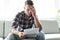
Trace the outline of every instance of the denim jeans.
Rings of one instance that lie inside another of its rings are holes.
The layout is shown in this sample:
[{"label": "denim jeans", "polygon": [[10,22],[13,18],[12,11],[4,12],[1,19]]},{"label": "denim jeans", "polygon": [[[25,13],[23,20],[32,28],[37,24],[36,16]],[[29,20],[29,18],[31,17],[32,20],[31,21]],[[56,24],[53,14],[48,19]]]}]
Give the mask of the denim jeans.
[{"label": "denim jeans", "polygon": [[[11,33],[4,39],[7,40],[22,40],[19,36]],[[43,32],[41,30],[38,35],[37,33],[37,35],[35,39],[36,40],[45,40],[45,37]]]}]

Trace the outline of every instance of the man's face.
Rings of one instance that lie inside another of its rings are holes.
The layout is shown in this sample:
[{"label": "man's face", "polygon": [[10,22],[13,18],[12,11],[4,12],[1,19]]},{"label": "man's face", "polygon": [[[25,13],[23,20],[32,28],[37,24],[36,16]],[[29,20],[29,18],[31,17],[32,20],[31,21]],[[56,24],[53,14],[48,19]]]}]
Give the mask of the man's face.
[{"label": "man's face", "polygon": [[31,10],[33,7],[33,5],[25,5],[25,11],[26,15],[31,16],[32,14],[31,15]]}]

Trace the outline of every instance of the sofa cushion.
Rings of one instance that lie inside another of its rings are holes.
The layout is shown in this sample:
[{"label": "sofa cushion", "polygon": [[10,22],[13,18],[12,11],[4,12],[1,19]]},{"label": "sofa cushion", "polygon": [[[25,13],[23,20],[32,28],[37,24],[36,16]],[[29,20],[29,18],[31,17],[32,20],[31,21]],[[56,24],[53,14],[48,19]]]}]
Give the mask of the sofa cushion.
[{"label": "sofa cushion", "polygon": [[43,32],[48,34],[49,33],[59,33],[59,29],[58,25],[57,20],[40,20],[41,26],[42,24],[42,30],[45,31]]}]

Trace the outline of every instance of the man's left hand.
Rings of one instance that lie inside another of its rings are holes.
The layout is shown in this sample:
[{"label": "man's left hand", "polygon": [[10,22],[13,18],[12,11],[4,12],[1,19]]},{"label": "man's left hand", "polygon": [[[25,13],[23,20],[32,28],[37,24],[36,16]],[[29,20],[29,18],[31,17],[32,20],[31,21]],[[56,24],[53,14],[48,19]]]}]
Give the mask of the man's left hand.
[{"label": "man's left hand", "polygon": [[36,11],[34,7],[32,7],[31,10],[32,16],[35,17],[36,15]]}]

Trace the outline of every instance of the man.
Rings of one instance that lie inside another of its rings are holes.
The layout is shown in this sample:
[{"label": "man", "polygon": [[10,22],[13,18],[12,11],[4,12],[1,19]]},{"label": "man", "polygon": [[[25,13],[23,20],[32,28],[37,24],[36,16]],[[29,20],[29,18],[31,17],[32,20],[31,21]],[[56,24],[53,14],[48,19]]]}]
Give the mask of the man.
[{"label": "man", "polygon": [[24,33],[24,29],[32,28],[33,24],[35,25],[35,28],[39,28],[40,33],[38,35],[37,33],[36,40],[45,40],[44,35],[41,31],[42,29],[42,27],[38,20],[36,16],[36,13],[33,2],[31,0],[27,0],[26,2],[25,0],[25,4],[24,11],[21,12],[17,14],[12,25],[11,33],[13,34],[9,35],[7,39],[10,40],[19,40],[27,38],[26,37],[26,35]]}]

